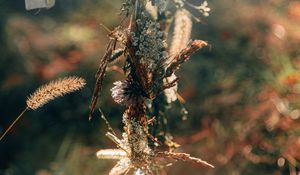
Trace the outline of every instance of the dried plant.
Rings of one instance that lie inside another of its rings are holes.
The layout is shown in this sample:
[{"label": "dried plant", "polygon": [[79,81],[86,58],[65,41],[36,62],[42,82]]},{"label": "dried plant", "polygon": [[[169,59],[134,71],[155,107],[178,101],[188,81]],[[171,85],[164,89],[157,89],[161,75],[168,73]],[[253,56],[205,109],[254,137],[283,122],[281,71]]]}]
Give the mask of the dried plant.
[{"label": "dried plant", "polygon": [[174,19],[174,29],[171,46],[170,47],[169,53],[174,56],[175,55],[187,46],[187,45],[190,40],[190,36],[192,29],[192,22],[191,15],[187,10],[183,9],[178,9],[175,14]]},{"label": "dried plant", "polygon": [[34,92],[26,101],[27,107],[33,110],[37,109],[37,108],[41,107],[50,101],[56,98],[80,89],[86,84],[84,79],[77,77],[67,77],[69,78],[60,79],[51,82],[41,87]]},{"label": "dried plant", "polygon": [[[190,41],[190,37],[192,26],[192,14],[184,9],[185,5],[191,6],[204,16],[208,16],[209,9],[205,0],[200,6],[193,5],[183,0],[176,0],[172,1],[164,0],[124,0],[121,10],[121,14],[125,16],[125,20],[117,27],[109,33],[110,41],[108,45],[107,50],[100,63],[96,76],[96,82],[90,108],[90,117],[91,119],[99,95],[108,63],[114,60],[119,56],[123,55],[126,59],[123,67],[125,80],[115,82],[114,86],[111,90],[113,99],[118,103],[126,106],[126,110],[123,115],[124,131],[120,140],[114,133],[108,132],[107,135],[120,149],[105,149],[97,151],[97,157],[101,159],[120,159],[114,168],[110,171],[110,175],[128,174],[131,170],[136,174],[161,174],[162,170],[171,160],[169,159],[194,162],[213,169],[212,165],[200,159],[192,157],[188,154],[184,153],[177,153],[173,152],[174,148],[178,147],[178,144],[174,143],[170,134],[165,130],[167,123],[167,118],[163,115],[165,111],[166,105],[176,100],[178,79],[174,74],[189,57],[198,50],[207,45],[205,41],[198,40]],[[174,31],[172,42],[169,48],[167,38],[170,22],[174,18]],[[174,13],[172,9],[167,8],[167,3],[174,3],[176,8],[174,17],[166,14]],[[146,10],[152,9],[150,13]],[[170,151],[160,151],[166,149]]]},{"label": "dried plant", "polygon": [[[190,13],[186,10],[181,8],[176,11],[174,18],[174,30],[172,38],[172,42],[170,46],[169,53],[172,56],[167,60],[167,64],[171,64],[173,60],[172,61],[174,55],[178,54],[181,50],[185,48],[190,40],[190,36],[192,29],[192,22]],[[177,91],[178,87],[177,82],[173,87],[165,89],[164,91],[166,98],[167,103],[169,103],[173,102],[177,100]],[[170,76],[165,78],[164,81],[165,84],[168,84],[173,81],[177,78],[175,74],[174,73]]]},{"label": "dried plant", "polygon": [[34,93],[30,95],[26,102],[26,107],[22,112],[14,121],[2,135],[1,134],[0,140],[4,139],[3,138],[9,131],[14,125],[28,109],[36,110],[37,108],[41,107],[50,101],[55,99],[56,98],[72,92],[81,89],[86,84],[84,79],[79,77],[72,76],[54,81],[49,82],[48,84],[44,85],[37,89]]}]

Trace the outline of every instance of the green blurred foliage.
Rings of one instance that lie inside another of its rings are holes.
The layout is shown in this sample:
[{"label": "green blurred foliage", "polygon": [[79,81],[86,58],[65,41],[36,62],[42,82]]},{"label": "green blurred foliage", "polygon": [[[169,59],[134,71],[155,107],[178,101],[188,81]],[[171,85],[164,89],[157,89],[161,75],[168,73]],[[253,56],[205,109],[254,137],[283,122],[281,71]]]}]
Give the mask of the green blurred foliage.
[{"label": "green blurred foliage", "polygon": [[[213,171],[186,163],[179,163],[167,169],[168,174],[226,174],[230,175],[295,174],[299,173],[300,145],[300,118],[300,102],[299,98],[300,88],[300,58],[298,46],[300,41],[300,2],[293,0],[269,0],[263,1],[243,0],[209,1],[212,11],[209,17],[194,25],[192,37],[208,41],[211,46],[202,50],[183,66],[180,72],[179,93],[186,101],[185,106],[189,112],[187,120],[183,120],[180,111],[181,107],[179,103],[174,103],[169,113],[169,126],[176,142],[182,145],[180,149],[213,163],[216,167]],[[7,175],[30,174],[43,175],[58,174],[77,175],[106,174],[115,162],[96,159],[95,152],[100,148],[111,148],[115,145],[104,136],[107,128],[96,112],[95,118],[89,122],[87,118],[89,102],[94,82],[94,74],[107,42],[107,31],[101,27],[101,23],[111,29],[122,19],[118,14],[120,0],[88,1],[77,0],[57,1],[55,7],[49,10],[25,11],[24,2],[0,1],[0,73],[0,131],[4,130],[25,105],[26,97],[40,85],[58,77],[70,75],[82,76],[88,81],[87,87],[79,92],[71,94],[47,104],[44,108],[28,112],[13,130],[0,144],[0,174]],[[121,116],[123,109],[115,104],[109,94],[113,83],[122,76],[111,68],[106,77],[99,106],[118,133],[122,130]]]}]

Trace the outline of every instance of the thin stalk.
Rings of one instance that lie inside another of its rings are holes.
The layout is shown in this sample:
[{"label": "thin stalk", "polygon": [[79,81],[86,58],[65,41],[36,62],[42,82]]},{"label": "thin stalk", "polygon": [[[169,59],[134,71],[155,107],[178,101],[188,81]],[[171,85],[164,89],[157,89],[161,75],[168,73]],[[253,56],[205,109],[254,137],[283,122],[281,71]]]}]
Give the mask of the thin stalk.
[{"label": "thin stalk", "polygon": [[0,141],[4,138],[4,137],[12,128],[16,123],[23,115],[29,108],[27,106],[20,114],[13,122],[5,131],[2,135],[1,134]]}]

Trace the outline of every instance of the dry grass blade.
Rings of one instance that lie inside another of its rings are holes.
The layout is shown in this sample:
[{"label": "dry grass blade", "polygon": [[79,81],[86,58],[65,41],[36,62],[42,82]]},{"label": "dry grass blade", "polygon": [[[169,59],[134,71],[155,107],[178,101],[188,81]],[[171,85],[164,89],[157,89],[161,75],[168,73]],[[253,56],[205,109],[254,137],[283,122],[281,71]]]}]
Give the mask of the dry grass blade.
[{"label": "dry grass blade", "polygon": [[187,161],[195,163],[200,164],[203,166],[211,168],[214,168],[214,166],[207,162],[199,158],[196,158],[189,155],[191,154],[183,153],[167,152],[158,152],[157,155],[159,157],[168,157],[176,160]]},{"label": "dry grass blade", "polygon": [[61,79],[54,81],[51,82],[41,87],[32,94],[26,101],[27,107],[34,110],[44,105],[50,101],[56,98],[80,89],[81,88],[86,84],[84,79],[77,77],[69,77],[67,78]]},{"label": "dry grass blade", "polygon": [[105,55],[103,56],[98,68],[97,72],[95,76],[96,78],[96,82],[95,84],[93,93],[91,102],[89,108],[90,108],[89,119],[90,120],[92,119],[92,115],[94,111],[98,98],[102,88],[102,84],[106,70],[107,65],[109,60],[109,58],[111,58],[114,48],[115,50],[116,43],[116,39],[112,39],[107,46]]},{"label": "dry grass blade", "polygon": [[173,58],[173,60],[168,68],[167,68],[165,77],[169,77],[170,76],[179,68],[181,64],[188,60],[191,55],[203,47],[208,45],[207,42],[200,40],[193,40],[189,45]]}]

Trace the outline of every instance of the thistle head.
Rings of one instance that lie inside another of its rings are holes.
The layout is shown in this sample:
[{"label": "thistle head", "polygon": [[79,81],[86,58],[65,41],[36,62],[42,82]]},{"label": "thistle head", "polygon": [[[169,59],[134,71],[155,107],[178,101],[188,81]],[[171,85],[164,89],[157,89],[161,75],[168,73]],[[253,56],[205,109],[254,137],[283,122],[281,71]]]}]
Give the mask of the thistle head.
[{"label": "thistle head", "polygon": [[112,97],[116,103],[122,104],[128,106],[139,102],[143,100],[143,98],[144,98],[142,94],[143,94],[138,84],[131,80],[127,79],[123,81],[117,81],[113,84],[116,85],[111,89],[112,95]]}]

